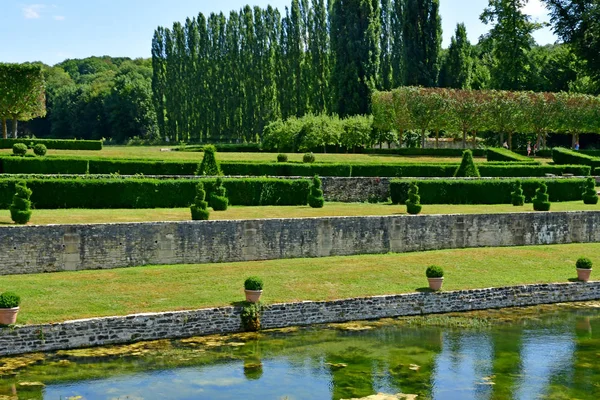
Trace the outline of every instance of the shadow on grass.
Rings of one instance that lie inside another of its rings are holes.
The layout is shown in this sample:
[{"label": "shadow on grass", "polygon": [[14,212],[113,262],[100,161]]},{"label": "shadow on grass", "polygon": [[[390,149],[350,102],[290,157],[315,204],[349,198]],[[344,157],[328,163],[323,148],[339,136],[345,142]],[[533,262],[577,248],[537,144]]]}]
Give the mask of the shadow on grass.
[{"label": "shadow on grass", "polygon": [[14,223],[10,222],[6,222],[0,221],[0,225],[14,225]]},{"label": "shadow on grass", "polygon": [[436,292],[428,287],[420,287],[422,288],[417,288],[416,291],[422,293],[432,293]]},{"label": "shadow on grass", "polygon": [[582,281],[581,281],[577,278],[569,278],[568,281],[570,282],[579,283],[577,282],[582,283],[584,282]]}]

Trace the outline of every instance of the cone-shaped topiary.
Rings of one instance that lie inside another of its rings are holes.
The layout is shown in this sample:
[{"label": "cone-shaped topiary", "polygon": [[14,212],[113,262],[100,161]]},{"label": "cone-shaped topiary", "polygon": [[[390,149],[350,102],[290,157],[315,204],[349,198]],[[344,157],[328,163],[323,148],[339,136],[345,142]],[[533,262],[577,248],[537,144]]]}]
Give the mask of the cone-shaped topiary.
[{"label": "cone-shaped topiary", "polygon": [[32,192],[26,185],[26,181],[18,181],[15,186],[16,192],[13,198],[12,204],[10,206],[10,211],[12,220],[17,224],[27,224],[29,221],[32,213],[31,208],[31,203],[30,199]]},{"label": "cone-shaped topiary", "polygon": [[223,175],[219,164],[216,158],[216,148],[212,145],[208,145],[203,148],[204,154],[203,159],[201,163],[198,168],[197,175],[208,176],[216,176]]},{"label": "cone-shaped topiary", "polygon": [[206,194],[203,183],[199,182],[196,188],[196,196],[194,202],[191,206],[191,210],[192,220],[209,220],[209,215],[208,204],[205,200]]},{"label": "cone-shaped topiary", "polygon": [[480,174],[475,164],[474,163],[472,154],[471,150],[465,150],[463,153],[463,157],[460,165],[454,173],[454,177],[480,177]]},{"label": "cone-shaped topiary", "polygon": [[325,201],[323,195],[323,190],[321,189],[322,183],[319,177],[316,174],[312,183],[308,197],[308,202],[311,208],[322,208]]},{"label": "cone-shaped topiary", "polygon": [[525,202],[525,196],[523,195],[523,191],[521,183],[518,179],[515,183],[514,190],[515,191],[511,193],[512,202],[513,206],[523,206]]},{"label": "cone-shaped topiary", "polygon": [[535,211],[549,211],[551,204],[549,200],[549,196],[547,192],[547,186],[545,183],[541,183],[536,191],[536,195],[533,199],[533,206]]},{"label": "cone-shaped topiary", "polygon": [[213,192],[211,193],[210,200],[210,205],[214,211],[226,211],[228,207],[228,202],[229,202],[226,189],[223,185],[223,181],[221,178],[217,178],[216,185]]},{"label": "cone-shaped topiary", "polygon": [[416,182],[411,182],[409,187],[408,196],[408,200],[406,201],[407,209],[408,214],[415,215],[419,214],[422,209],[420,202],[419,190],[418,186]]},{"label": "cone-shaped topiary", "polygon": [[599,198],[597,192],[594,178],[589,177],[586,181],[584,188],[583,197],[584,204],[588,204],[593,205],[598,204]]}]

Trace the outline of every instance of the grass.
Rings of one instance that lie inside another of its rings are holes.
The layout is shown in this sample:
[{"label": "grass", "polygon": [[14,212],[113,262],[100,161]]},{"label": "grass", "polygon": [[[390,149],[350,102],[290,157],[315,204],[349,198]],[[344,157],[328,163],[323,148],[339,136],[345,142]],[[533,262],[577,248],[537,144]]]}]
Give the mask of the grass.
[{"label": "grass", "polygon": [[[400,205],[357,203],[327,203],[323,209],[314,209],[307,206],[276,206],[244,207],[240,206],[230,207],[226,212],[211,212],[210,219],[218,220],[281,218],[321,217],[328,216],[359,216],[406,215],[406,206]],[[30,223],[35,225],[56,224],[102,223],[161,221],[181,221],[190,220],[190,210],[185,207],[175,209],[76,209],[34,210]],[[446,214],[453,213],[464,214],[489,213],[534,212],[530,203],[522,207],[516,207],[506,204],[500,205],[424,205],[422,214]],[[582,201],[570,202],[553,203],[550,211],[581,211],[600,210],[598,205],[585,205]],[[0,225],[12,224],[9,210],[0,210]]]},{"label": "grass", "polygon": [[425,267],[435,263],[445,269],[445,290],[467,289],[538,283],[565,282],[576,276],[575,261],[579,257],[595,258],[600,251],[600,244],[570,244],[564,245],[499,248],[461,249],[413,253],[231,263],[169,266],[152,266],[107,270],[9,276],[0,276],[0,288],[18,293],[22,299],[19,324],[58,322],[71,319],[198,308],[229,305],[243,299],[243,281],[252,274],[262,277],[265,283],[264,302],[269,303],[310,300],[329,300],[342,298],[415,292],[427,286]]}]

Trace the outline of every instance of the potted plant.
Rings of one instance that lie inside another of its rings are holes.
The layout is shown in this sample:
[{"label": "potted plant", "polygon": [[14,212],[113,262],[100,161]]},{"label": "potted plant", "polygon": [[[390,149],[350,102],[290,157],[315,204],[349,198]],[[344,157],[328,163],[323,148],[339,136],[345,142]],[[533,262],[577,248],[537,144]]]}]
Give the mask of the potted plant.
[{"label": "potted plant", "polygon": [[4,293],[0,294],[0,325],[10,325],[16,323],[17,315],[19,310],[20,298],[19,296],[13,293],[9,292]]},{"label": "potted plant", "polygon": [[262,279],[258,277],[253,276],[248,278],[247,278],[244,284],[246,299],[246,301],[253,303],[257,303],[262,295],[263,283]]},{"label": "potted plant", "polygon": [[444,277],[443,279],[444,273],[442,268],[438,266],[433,265],[428,267],[426,271],[426,275],[428,279],[430,289],[437,291],[441,290],[443,283]]},{"label": "potted plant", "polygon": [[576,265],[578,277],[579,282],[580,281],[587,282],[589,281],[592,269],[592,261],[587,258],[582,258],[584,257],[577,259]]}]

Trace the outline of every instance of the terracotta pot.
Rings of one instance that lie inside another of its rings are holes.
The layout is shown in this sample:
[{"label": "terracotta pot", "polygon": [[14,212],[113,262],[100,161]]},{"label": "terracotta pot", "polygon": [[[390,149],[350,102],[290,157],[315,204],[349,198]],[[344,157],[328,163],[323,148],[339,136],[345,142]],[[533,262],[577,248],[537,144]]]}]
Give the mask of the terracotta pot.
[{"label": "terracotta pot", "polygon": [[253,290],[245,290],[246,300],[247,301],[253,303],[257,303],[259,300],[261,296],[263,291],[261,290],[257,291]]},{"label": "terracotta pot", "polygon": [[592,269],[585,269],[577,268],[578,280],[580,281],[587,282],[589,281]]},{"label": "terracotta pot", "polygon": [[440,278],[428,278],[430,290],[431,289],[435,291],[439,291],[442,287],[444,278],[442,277]]},{"label": "terracotta pot", "polygon": [[16,307],[17,308],[0,308],[0,325],[11,325],[16,323],[18,313],[20,308]]}]

